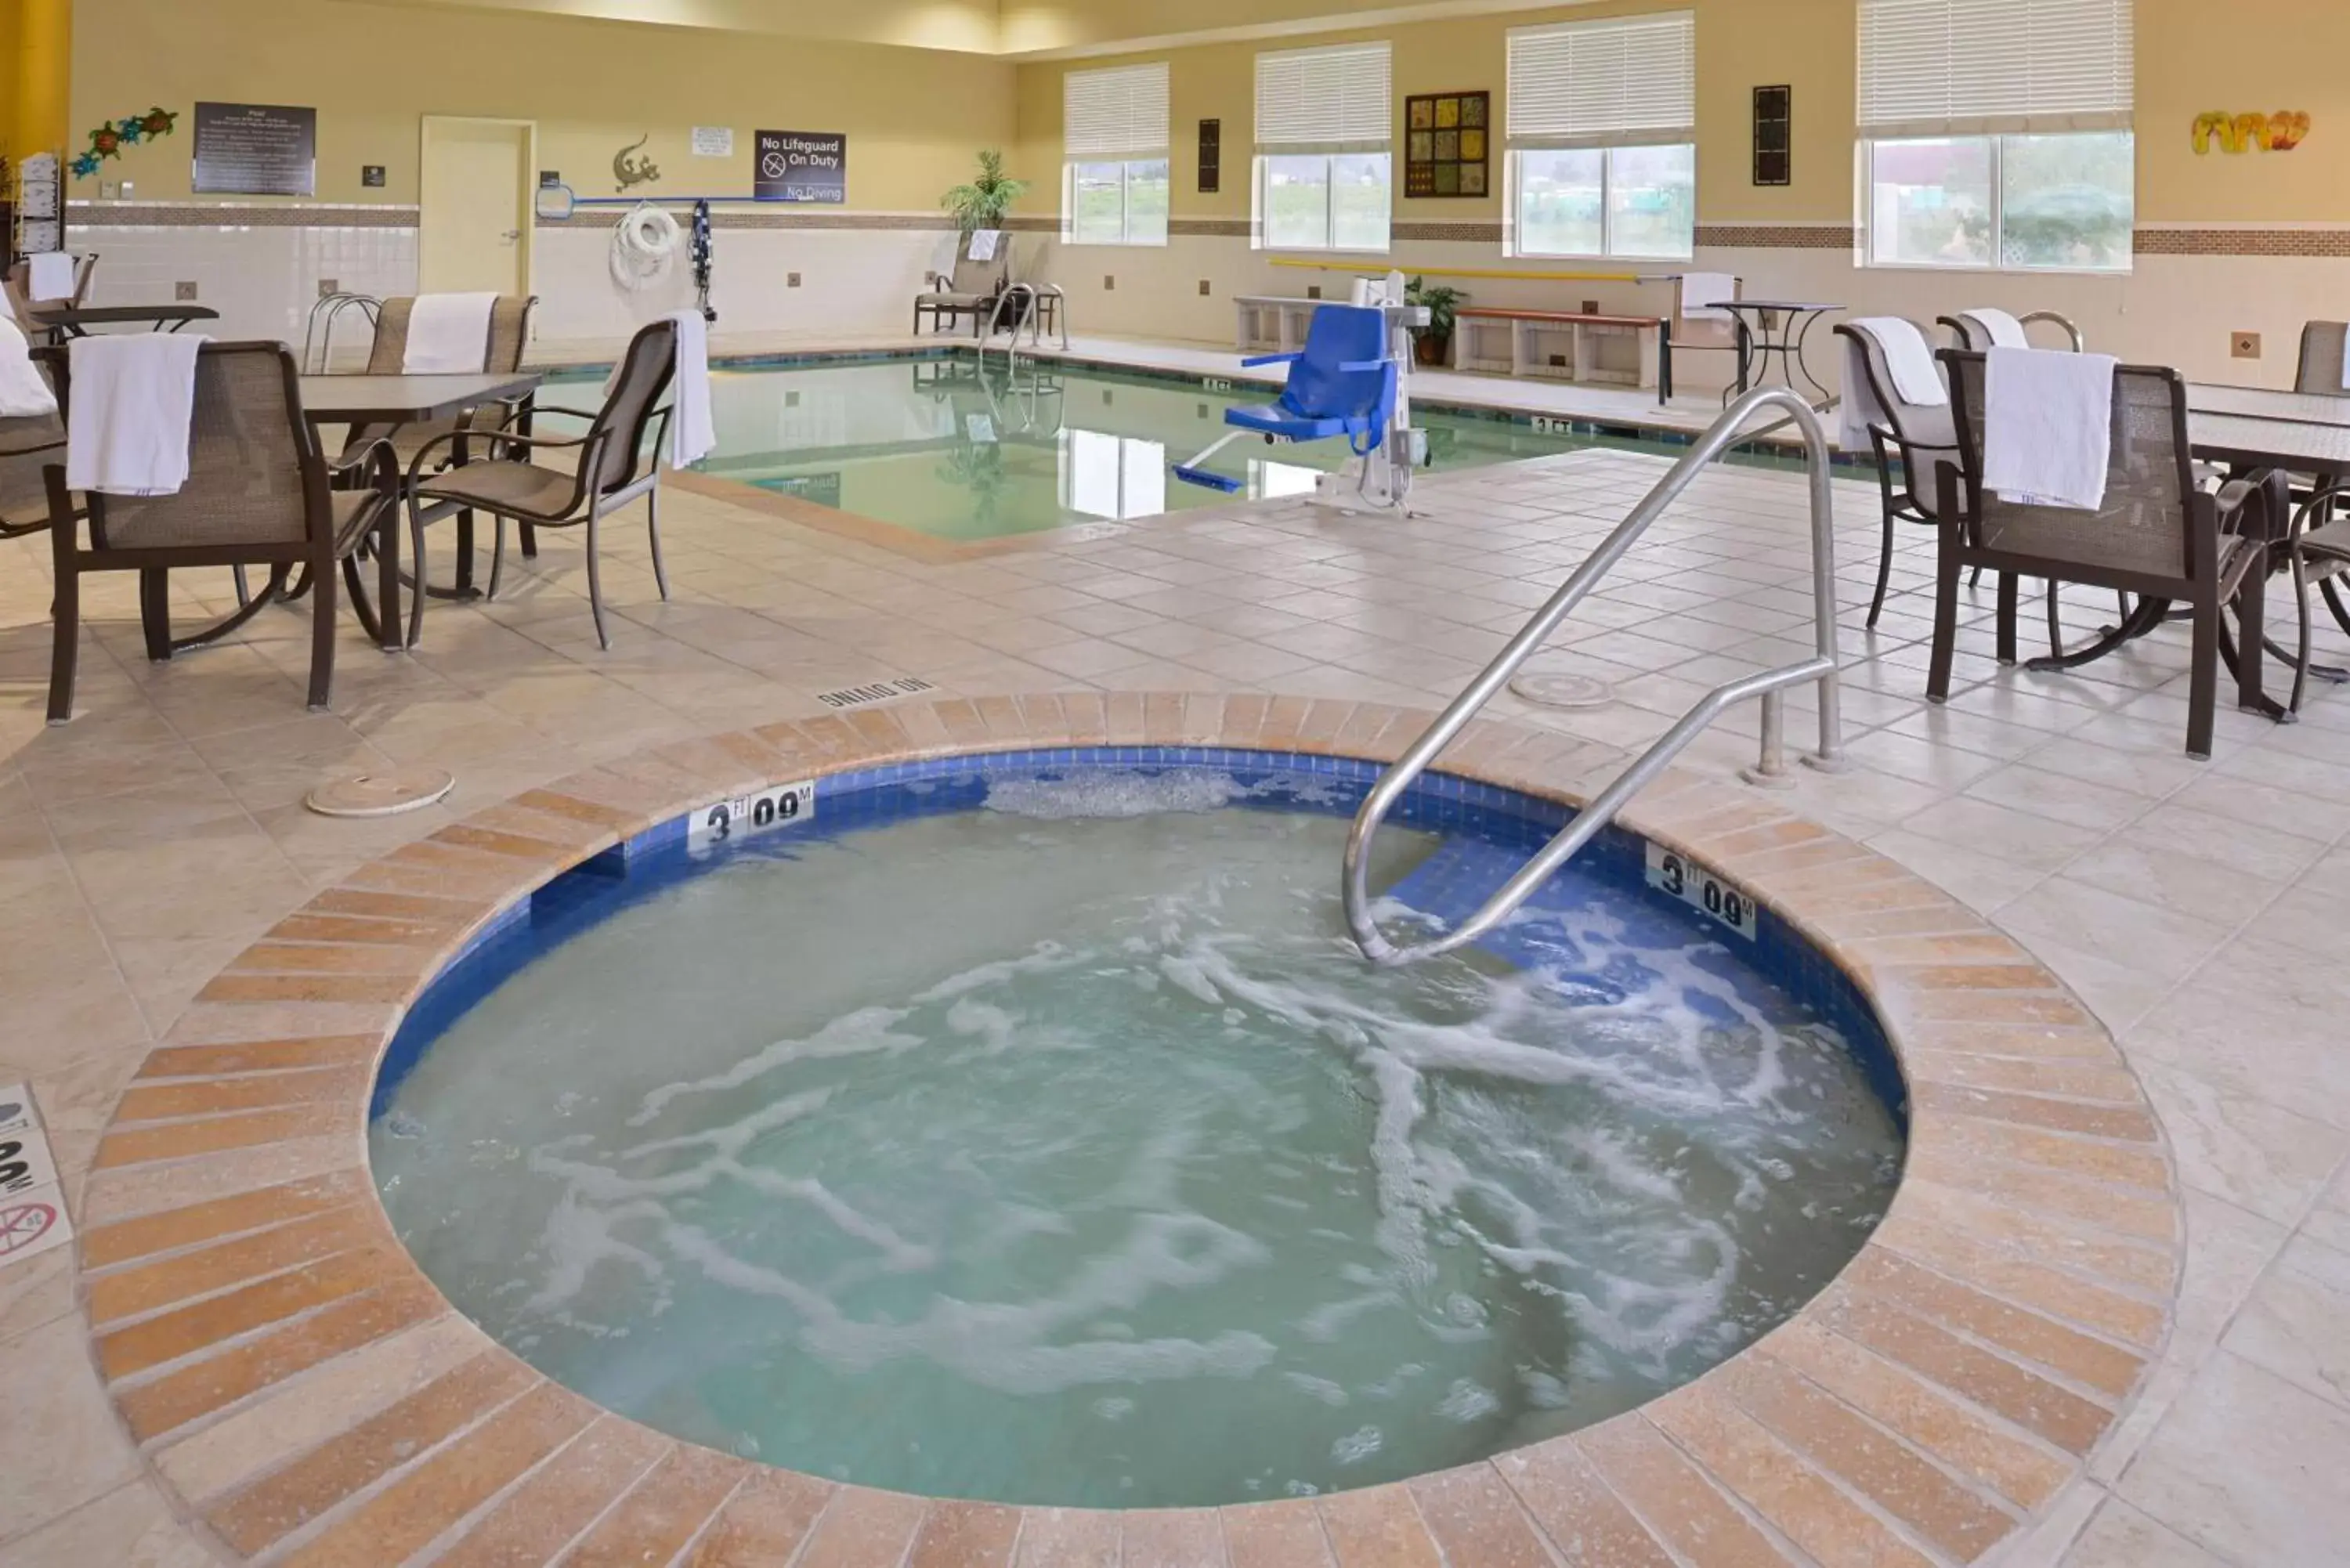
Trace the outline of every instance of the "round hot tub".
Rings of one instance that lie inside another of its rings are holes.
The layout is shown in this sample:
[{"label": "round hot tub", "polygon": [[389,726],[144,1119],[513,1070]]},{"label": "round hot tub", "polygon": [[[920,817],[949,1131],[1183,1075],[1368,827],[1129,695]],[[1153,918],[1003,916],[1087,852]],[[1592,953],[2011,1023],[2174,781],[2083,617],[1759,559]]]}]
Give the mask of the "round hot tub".
[{"label": "round hot tub", "polygon": [[[1392,971],[1367,964],[1346,937],[1337,882],[1346,824],[1378,770],[1327,755],[1127,748],[960,756],[843,773],[713,805],[640,835],[550,881],[474,940],[411,1009],[377,1081],[369,1134],[374,1179],[402,1241],[453,1303],[528,1362],[602,1406],[686,1439],[818,1476],[934,1496],[1116,1509],[1214,1505],[1350,1490],[1470,1462],[1597,1423],[1697,1377],[1791,1315],[1850,1262],[1889,1204],[1903,1165],[1906,1100],[1884,1033],[1853,982],[1766,908],[1627,832],[1610,831],[1501,931],[1456,955]],[[1471,909],[1565,820],[1565,807],[1487,784],[1432,774],[1397,810],[1374,871],[1390,927],[1438,926]]]}]

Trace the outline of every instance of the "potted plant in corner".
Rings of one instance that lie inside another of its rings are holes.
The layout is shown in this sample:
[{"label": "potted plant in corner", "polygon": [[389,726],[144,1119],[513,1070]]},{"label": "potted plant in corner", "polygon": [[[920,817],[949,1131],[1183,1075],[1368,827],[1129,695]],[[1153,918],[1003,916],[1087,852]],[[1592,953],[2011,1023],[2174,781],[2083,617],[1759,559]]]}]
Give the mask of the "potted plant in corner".
[{"label": "potted plant in corner", "polygon": [[1457,307],[1469,299],[1465,292],[1444,285],[1428,286],[1424,277],[1415,277],[1408,281],[1405,296],[1406,305],[1424,306],[1430,310],[1430,322],[1426,327],[1415,328],[1415,360],[1422,366],[1441,366],[1449,362],[1451,336],[1455,330]]},{"label": "potted plant in corner", "polygon": [[1027,182],[1005,175],[1003,154],[998,150],[983,150],[976,154],[980,171],[974,179],[949,189],[941,198],[941,206],[955,217],[961,231],[967,235],[974,230],[1001,228],[1011,208],[1028,188]]}]

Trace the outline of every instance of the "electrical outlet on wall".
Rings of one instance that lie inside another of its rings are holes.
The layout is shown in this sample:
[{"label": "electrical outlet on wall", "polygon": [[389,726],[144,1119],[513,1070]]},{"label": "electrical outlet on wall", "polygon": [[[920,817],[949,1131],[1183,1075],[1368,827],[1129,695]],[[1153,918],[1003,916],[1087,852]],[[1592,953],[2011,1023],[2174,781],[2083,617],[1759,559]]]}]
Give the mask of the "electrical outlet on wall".
[{"label": "electrical outlet on wall", "polygon": [[192,302],[198,299],[198,284],[193,281],[177,281],[175,285],[174,299],[179,302]]},{"label": "electrical outlet on wall", "polygon": [[1305,290],[1306,297],[1310,299],[1318,300],[1323,297],[1323,289],[1321,285],[1309,285]]},{"label": "electrical outlet on wall", "polygon": [[1210,296],[1211,293],[1211,280],[1206,279],[1200,279],[1198,285],[1198,292],[1201,296]]},{"label": "electrical outlet on wall", "polygon": [[788,272],[786,277],[786,287],[791,288],[799,288],[802,285],[802,275],[797,272]]},{"label": "electrical outlet on wall", "polygon": [[340,292],[338,279],[329,278],[320,278],[317,285],[317,293],[320,297],[327,297]]},{"label": "electrical outlet on wall", "polygon": [[1115,290],[1116,285],[1115,275],[1106,275],[1103,280],[1103,289],[1107,292]]},{"label": "electrical outlet on wall", "polygon": [[2240,359],[2260,359],[2262,356],[2262,334],[2255,332],[2238,331],[2231,334],[2231,357]]}]

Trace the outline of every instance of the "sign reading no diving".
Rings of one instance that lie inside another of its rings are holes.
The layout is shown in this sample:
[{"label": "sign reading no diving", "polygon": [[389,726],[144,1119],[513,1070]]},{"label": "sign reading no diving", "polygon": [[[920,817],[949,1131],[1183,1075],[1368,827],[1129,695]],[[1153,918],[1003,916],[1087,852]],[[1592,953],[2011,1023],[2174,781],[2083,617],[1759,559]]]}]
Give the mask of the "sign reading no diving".
[{"label": "sign reading no diving", "polygon": [[14,1263],[65,1244],[73,1235],[53,1161],[26,1084],[0,1086],[0,1267]]},{"label": "sign reading no diving", "polygon": [[755,131],[754,195],[757,200],[840,204],[846,202],[846,133],[760,130]]}]

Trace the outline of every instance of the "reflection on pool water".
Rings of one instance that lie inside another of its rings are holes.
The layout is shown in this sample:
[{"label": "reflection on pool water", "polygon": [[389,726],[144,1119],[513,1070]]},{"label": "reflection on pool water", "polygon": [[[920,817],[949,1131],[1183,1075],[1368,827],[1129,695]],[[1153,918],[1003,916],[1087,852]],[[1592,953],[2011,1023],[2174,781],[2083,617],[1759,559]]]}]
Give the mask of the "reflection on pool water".
[{"label": "reflection on pool water", "polygon": [[[1626,1410],[1718,1363],[1793,1312],[1851,1257],[1885,1209],[1901,1158],[1880,1037],[1844,1008],[1841,1027],[1761,971],[1750,940],[1586,867],[1555,879],[1530,913],[1468,956],[1389,971],[1368,967],[1344,939],[1334,874],[1357,782],[1263,773],[1083,769],[952,774],[815,802],[812,821],[718,849],[653,851],[622,877],[575,873],[439,984],[403,1032],[372,1128],[374,1170],[400,1237],[457,1305],[546,1372],[608,1407],[685,1438],[811,1472],[936,1495],[1099,1507],[1210,1504],[1355,1487],[1469,1461]],[[1529,827],[1451,805],[1384,842],[1391,918],[1464,908],[1522,859]]]},{"label": "reflection on pool water", "polygon": [[[1269,389],[1208,389],[1199,381],[1060,369],[1024,359],[1014,371],[997,354],[981,368],[971,356],[716,372],[712,388],[718,451],[703,471],[948,540],[971,541],[1229,504],[1234,497],[1173,480],[1169,464],[1188,460],[1223,431],[1223,409],[1271,400]],[[1432,466],[1440,472],[1567,451],[1593,443],[1464,415],[1421,412],[1415,421],[1430,429]],[[1316,472],[1346,466],[1345,442],[1274,447],[1245,442],[1230,447],[1211,467],[1244,480],[1252,498],[1310,493]]]}]

